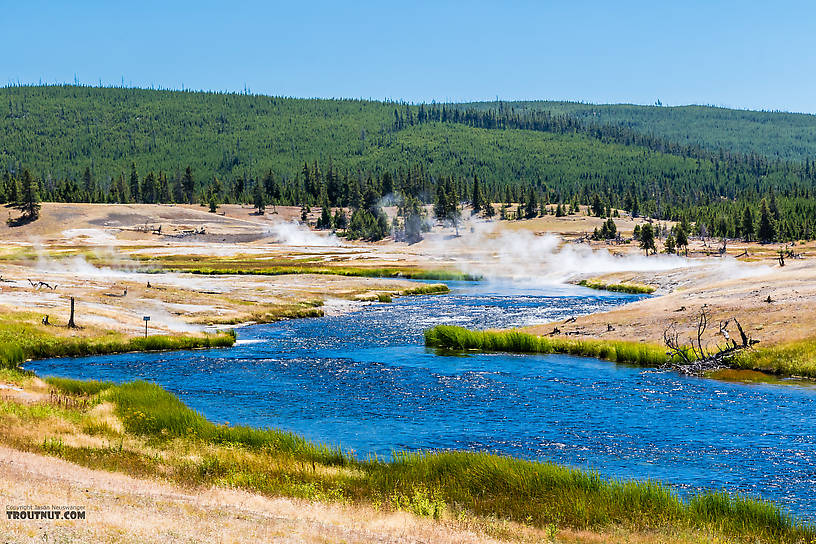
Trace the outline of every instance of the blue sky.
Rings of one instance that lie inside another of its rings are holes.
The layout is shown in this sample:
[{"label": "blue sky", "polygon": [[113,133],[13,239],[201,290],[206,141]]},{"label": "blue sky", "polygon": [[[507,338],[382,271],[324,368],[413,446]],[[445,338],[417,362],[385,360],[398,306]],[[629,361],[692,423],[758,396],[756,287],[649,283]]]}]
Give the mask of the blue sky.
[{"label": "blue sky", "polygon": [[0,33],[0,84],[79,81],[86,84],[125,84],[130,86],[242,91],[300,97],[355,97],[417,101],[455,101],[505,99],[560,99],[608,103],[710,104],[753,109],[775,109],[816,113],[816,2],[666,2],[586,1],[546,2],[242,2],[175,1],[152,2],[33,2],[1,2],[4,23]]}]

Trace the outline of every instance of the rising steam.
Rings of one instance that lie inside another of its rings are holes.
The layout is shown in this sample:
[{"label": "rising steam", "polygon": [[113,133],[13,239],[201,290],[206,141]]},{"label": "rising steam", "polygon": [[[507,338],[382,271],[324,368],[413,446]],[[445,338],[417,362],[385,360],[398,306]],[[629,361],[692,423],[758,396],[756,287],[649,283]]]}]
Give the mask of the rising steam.
[{"label": "rising steam", "polygon": [[[583,278],[618,272],[661,272],[712,264],[706,260],[691,260],[680,256],[661,254],[649,256],[634,254],[616,255],[605,249],[592,249],[589,245],[568,243],[555,234],[537,235],[528,231],[498,231],[494,222],[479,221],[468,224],[459,229],[463,232],[462,237],[428,240],[424,249],[453,258],[463,272],[491,279],[509,279],[526,283],[557,284]],[[736,260],[717,260],[718,266],[738,267]]]},{"label": "rising steam", "polygon": [[324,247],[337,246],[341,245],[340,240],[332,234],[326,235],[317,234],[298,222],[293,221],[291,222],[280,222],[268,228],[267,233],[276,239],[277,243],[284,245],[295,246],[317,246]]}]

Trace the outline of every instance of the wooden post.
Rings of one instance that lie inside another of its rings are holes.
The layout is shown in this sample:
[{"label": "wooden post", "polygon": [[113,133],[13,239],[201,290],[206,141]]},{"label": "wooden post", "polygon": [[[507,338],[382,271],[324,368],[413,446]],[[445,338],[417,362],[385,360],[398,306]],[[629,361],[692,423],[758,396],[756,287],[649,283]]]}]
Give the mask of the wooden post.
[{"label": "wooden post", "polygon": [[70,316],[68,324],[69,329],[70,328],[76,328],[74,317],[75,301],[74,297],[71,297],[70,302]]}]

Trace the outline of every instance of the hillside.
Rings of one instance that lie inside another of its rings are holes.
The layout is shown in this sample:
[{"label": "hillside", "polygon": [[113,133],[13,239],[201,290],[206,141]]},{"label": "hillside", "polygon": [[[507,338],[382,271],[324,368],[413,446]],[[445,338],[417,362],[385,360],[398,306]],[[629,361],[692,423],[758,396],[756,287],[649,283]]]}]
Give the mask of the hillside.
[{"label": "hillside", "polygon": [[0,164],[6,169],[28,167],[44,178],[78,177],[89,166],[98,179],[129,171],[133,161],[141,173],[150,170],[176,172],[190,165],[200,178],[245,176],[270,169],[282,173],[296,173],[305,161],[336,159],[346,161],[364,152],[369,146],[381,144],[384,131],[393,120],[393,105],[358,100],[309,100],[247,95],[134,89],[63,86],[43,87],[9,87],[0,89],[0,101],[7,110],[0,114]]},{"label": "hillside", "polygon": [[[811,238],[816,232],[816,205],[811,197],[816,181],[816,162],[777,161],[760,156],[720,155],[677,145],[669,140],[652,141],[603,117],[594,129],[580,118],[589,106],[561,103],[562,112],[574,108],[570,115],[523,114],[547,103],[517,103],[522,110],[512,114],[510,104],[483,103],[475,113],[469,105],[409,105],[375,101],[306,99],[232,94],[66,86],[0,88],[0,102],[9,108],[0,115],[0,203],[31,201],[23,170],[30,170],[41,199],[68,202],[180,202],[249,203],[264,200],[270,204],[366,208],[374,215],[359,218],[354,232],[384,234],[391,227],[383,221],[374,227],[377,203],[388,195],[407,195],[427,204],[439,200],[440,188],[454,202],[471,201],[474,176],[478,176],[487,202],[524,203],[527,217],[543,202],[587,205],[597,202],[597,214],[616,208],[657,218],[695,222],[716,236],[751,238],[760,231],[761,201],[766,198],[775,224],[763,229],[763,240]],[[718,134],[741,134],[740,145],[767,137],[783,147],[785,139],[768,136],[776,133],[795,134],[794,126],[816,118],[783,114],[757,114],[769,126],[764,132],[751,130],[733,119],[712,131],[707,116],[680,112],[671,120],[655,121],[655,127],[687,126],[700,132],[693,138],[714,138]],[[658,117],[678,109],[630,107]],[[607,110],[623,120],[625,107],[612,106]],[[645,114],[638,113],[641,126],[652,125]]]},{"label": "hillside", "polygon": [[[151,170],[179,174],[189,164],[199,179],[257,177],[270,169],[283,177],[299,174],[305,161],[355,169],[361,165],[376,170],[393,170],[408,163],[427,162],[437,175],[469,176],[478,172],[484,179],[532,181],[562,176],[564,171],[505,164],[502,154],[507,148],[480,135],[452,128],[449,134],[438,134],[443,143],[461,144],[480,159],[470,161],[448,160],[446,148],[431,149],[410,135],[395,127],[395,111],[408,112],[407,106],[374,101],[301,99],[233,94],[64,86],[0,88],[0,103],[8,107],[0,116],[0,164],[5,171],[29,168],[43,178],[78,178],[88,166],[99,181],[130,170],[131,161],[141,173]],[[675,108],[618,105],[591,105],[562,102],[509,102],[502,105],[520,112],[546,110],[604,124],[620,124],[674,141],[744,152],[752,151],[797,160],[816,154],[816,115],[756,112],[694,106]],[[621,146],[606,148],[580,139],[530,135],[514,135],[509,147],[529,146],[539,149],[544,140],[551,146],[543,157],[528,149],[521,153],[535,163],[536,157],[563,162],[584,156],[588,144],[596,154],[618,155]],[[596,169],[584,170],[577,164],[570,168],[579,179],[607,173]],[[485,110],[497,108],[496,102],[459,105]],[[499,167],[487,169],[482,162],[500,162]]]},{"label": "hillside", "polygon": [[[748,154],[753,152],[770,157],[797,161],[816,160],[816,115],[795,113],[741,110],[697,105],[670,107],[623,104],[603,105],[553,101],[512,101],[503,103],[503,107],[519,112],[534,111],[547,111],[558,114],[567,114],[591,123],[623,125],[637,131],[661,137],[682,144],[698,145],[711,151],[727,150]],[[460,107],[487,110],[497,108],[497,102],[480,102],[460,105]]]}]

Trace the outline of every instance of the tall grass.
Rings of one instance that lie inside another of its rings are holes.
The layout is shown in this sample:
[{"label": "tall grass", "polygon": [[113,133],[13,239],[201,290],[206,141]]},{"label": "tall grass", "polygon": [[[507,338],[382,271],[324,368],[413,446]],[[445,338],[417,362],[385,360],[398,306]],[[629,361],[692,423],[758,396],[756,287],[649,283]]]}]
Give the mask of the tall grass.
[{"label": "tall grass", "polygon": [[48,377],[44,381],[61,392],[70,395],[79,395],[90,396],[98,394],[102,391],[115,387],[115,383],[110,381],[82,380],[58,377]]},{"label": "tall grass", "polygon": [[405,493],[418,486],[423,486],[447,504],[455,504],[480,515],[500,517],[545,526],[552,523],[579,528],[597,528],[619,523],[629,524],[639,529],[655,529],[668,526],[709,527],[729,535],[749,535],[767,542],[794,541],[816,535],[813,527],[807,527],[768,502],[716,492],[698,494],[683,502],[672,489],[655,482],[607,480],[594,472],[585,472],[553,464],[532,462],[484,453],[450,451],[434,453],[406,453],[397,455],[393,463],[370,464],[367,473],[371,486],[381,490],[394,490]]},{"label": "tall grass", "polygon": [[737,354],[731,361],[731,367],[749,370],[756,370],[782,376],[798,376],[816,379],[816,337],[779,345],[758,347]]},{"label": "tall grass", "polygon": [[657,290],[653,287],[648,285],[632,283],[608,284],[596,281],[588,280],[581,280],[578,285],[593,289],[634,294],[650,294]]},{"label": "tall grass", "polygon": [[454,350],[472,350],[526,353],[557,353],[593,357],[612,361],[652,367],[666,364],[669,360],[665,348],[659,345],[626,341],[554,338],[533,335],[515,330],[499,331],[475,331],[456,326],[440,325],[424,331],[426,346]]},{"label": "tall grass", "polygon": [[174,350],[232,346],[236,340],[234,331],[196,336],[183,335],[179,336],[157,335],[130,338],[114,333],[106,333],[88,337],[61,336],[53,326],[48,327],[20,320],[25,317],[23,313],[17,320],[0,320],[0,367],[12,368],[29,359],[37,359],[70,356],[70,357],[119,353],[134,351],[151,351]]},{"label": "tall grass", "polygon": [[119,386],[112,391],[111,398],[116,404],[118,415],[128,431],[138,434],[157,437],[192,437],[216,444],[233,444],[259,449],[269,449],[297,456],[304,460],[344,466],[350,459],[338,448],[316,445],[297,435],[272,429],[260,429],[243,426],[218,426],[209,421],[201,414],[183,404],[180,399],[157,385],[142,381],[136,381]]},{"label": "tall grass", "polygon": [[450,292],[450,288],[444,284],[432,284],[428,285],[421,285],[416,287],[403,290],[399,292],[399,296],[425,295],[426,294],[442,294]]}]

